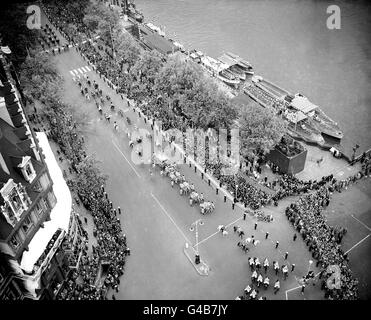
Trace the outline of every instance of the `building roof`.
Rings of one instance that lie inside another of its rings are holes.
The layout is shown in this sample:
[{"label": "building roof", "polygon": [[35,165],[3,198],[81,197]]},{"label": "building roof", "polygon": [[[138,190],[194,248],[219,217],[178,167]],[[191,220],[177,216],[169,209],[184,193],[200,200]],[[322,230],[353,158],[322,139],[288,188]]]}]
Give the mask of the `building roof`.
[{"label": "building roof", "polygon": [[[33,144],[30,130],[27,125],[27,121],[24,121],[23,111],[21,106],[18,101],[18,97],[10,83],[4,81],[2,86],[0,86],[0,97],[4,98],[9,117],[7,120],[0,118],[0,153],[1,157],[0,176],[0,188],[10,180],[8,179],[13,179],[16,184],[21,183],[26,189],[31,201],[35,200],[38,194],[32,190],[32,186],[24,177],[18,165],[22,162],[24,157],[28,156],[31,157],[31,162],[37,175],[42,172],[45,166],[42,162],[36,159],[34,152],[31,147]],[[13,229],[8,223],[3,215],[0,212],[0,239],[7,239]],[[0,196],[0,205],[4,205],[4,200]]]},{"label": "building roof", "polygon": [[[2,119],[0,117],[0,154],[9,172],[4,171],[0,166],[0,188],[7,183],[9,179],[13,179],[16,184],[21,183],[26,189],[28,195],[33,202],[39,194],[33,191],[32,186],[28,181],[27,182],[17,165],[22,162],[23,157],[27,156],[31,156],[31,162],[37,175],[43,170],[44,166],[41,162],[32,157],[33,153],[32,151],[28,155],[18,144],[19,139],[14,132],[14,128]],[[13,228],[9,225],[4,216],[0,212],[0,239],[7,239]],[[4,204],[4,199],[0,196],[0,205]]]},{"label": "building roof", "polygon": [[316,109],[318,106],[309,101],[308,98],[307,98],[303,96],[295,96],[291,103],[291,106],[296,109],[301,111],[306,114]]}]

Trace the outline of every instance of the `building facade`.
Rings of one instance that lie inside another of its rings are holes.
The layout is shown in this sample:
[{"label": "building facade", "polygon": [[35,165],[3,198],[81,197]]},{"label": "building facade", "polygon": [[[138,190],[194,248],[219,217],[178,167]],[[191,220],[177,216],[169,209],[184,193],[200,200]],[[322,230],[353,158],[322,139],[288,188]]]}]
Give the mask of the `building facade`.
[{"label": "building facade", "polygon": [[[82,230],[76,218],[71,205],[63,208],[63,214],[69,222],[59,227],[56,221],[58,217],[52,217],[56,215],[57,197],[53,189],[60,190],[59,186],[54,185],[55,181],[66,184],[64,181],[53,179],[36,135],[30,127],[25,114],[20,94],[9,71],[8,62],[0,51],[0,300],[37,299],[54,299],[71,269],[71,258],[76,252],[74,246],[79,243]],[[66,197],[71,197],[67,185],[63,189]],[[57,162],[52,154],[53,159],[48,160]]]}]

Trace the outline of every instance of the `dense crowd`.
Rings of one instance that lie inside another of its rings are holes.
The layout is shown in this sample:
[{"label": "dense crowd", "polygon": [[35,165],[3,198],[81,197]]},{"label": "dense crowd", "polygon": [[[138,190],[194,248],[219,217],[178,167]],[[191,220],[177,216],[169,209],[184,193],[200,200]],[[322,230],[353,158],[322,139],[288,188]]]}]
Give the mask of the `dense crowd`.
[{"label": "dense crowd", "polygon": [[[88,253],[88,247],[84,244],[81,249],[82,255],[79,261],[79,267],[70,271],[69,278],[59,292],[57,299],[69,300],[96,299],[106,298],[106,294],[109,289],[114,289],[118,292],[119,278],[124,273],[125,257],[131,253],[126,244],[126,238],[122,231],[117,214],[121,214],[121,209],[115,210],[102,185],[93,185],[91,179],[79,179],[79,183],[73,179],[72,185],[84,206],[91,212],[95,226],[94,235],[97,240],[97,245],[93,247],[92,253]],[[50,104],[52,112],[45,115],[50,127],[46,129],[49,137],[58,143],[61,151],[57,150],[61,160],[65,156],[70,164],[70,173],[77,173],[77,178],[86,173],[79,171],[80,165],[86,157],[83,138],[77,138],[76,126],[70,115],[63,110],[63,105],[59,103]],[[68,34],[72,30],[77,31],[66,37],[72,41],[79,33],[84,33],[86,29],[82,22],[82,12],[68,12],[61,2],[48,2],[46,10],[53,23],[57,26],[59,30]],[[77,256],[71,255],[71,264],[77,262]],[[70,28],[73,24],[78,28]]]},{"label": "dense crowd", "polygon": [[[84,14],[83,10],[71,10],[69,2],[67,7],[66,3],[53,0],[47,2],[43,2],[43,8],[46,13],[53,24],[63,35],[69,42],[77,43],[82,40],[86,39],[89,34],[89,30],[83,22],[83,18]],[[85,1],[76,1],[76,5],[81,5],[82,9]]]},{"label": "dense crowd", "polygon": [[[328,225],[323,210],[329,205],[331,196],[334,191],[340,192],[347,188],[350,183],[354,183],[363,177],[368,177],[370,172],[370,160],[364,162],[362,169],[355,175],[343,180],[338,181],[333,177],[330,176],[322,180],[323,182],[321,186],[317,186],[317,190],[313,193],[302,197],[295,203],[286,208],[286,216],[304,240],[312,253],[313,258],[317,259],[317,264],[322,266],[321,278],[323,276],[322,288],[326,291],[325,297],[332,299],[357,299],[358,295],[358,282],[353,276],[347,264],[348,258],[341,248],[341,240],[346,233],[346,229],[334,227]],[[338,265],[341,271],[340,282],[338,287],[329,286],[327,282],[332,274],[332,270],[327,269],[333,265]]]}]

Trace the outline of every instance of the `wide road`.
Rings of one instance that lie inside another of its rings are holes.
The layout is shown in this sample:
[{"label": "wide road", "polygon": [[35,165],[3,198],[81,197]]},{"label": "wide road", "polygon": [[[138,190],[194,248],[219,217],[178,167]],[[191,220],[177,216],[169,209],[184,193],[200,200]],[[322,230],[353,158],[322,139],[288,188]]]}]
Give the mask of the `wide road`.
[{"label": "wide road", "polygon": [[[217,208],[211,216],[202,216],[196,207],[190,207],[187,197],[179,195],[178,186],[171,187],[169,178],[160,176],[158,170],[150,177],[148,165],[135,165],[131,159],[132,150],[128,145],[125,122],[113,112],[110,123],[100,116],[93,102],[87,102],[72,79],[71,70],[87,70],[87,64],[73,48],[69,53],[58,55],[55,59],[59,70],[65,79],[65,100],[75,106],[85,119],[84,135],[89,154],[94,154],[101,162],[102,171],[109,176],[107,187],[110,196],[115,206],[120,206],[124,212],[120,217],[132,254],[128,259],[127,267],[117,298],[129,299],[233,299],[243,291],[251,276],[247,262],[248,256],[237,247],[238,238],[230,227],[227,238],[216,232],[218,224],[228,225],[236,221],[245,231],[246,235],[253,235],[262,242],[251,250],[251,255],[259,257],[262,261],[266,256],[272,261],[278,259],[282,265],[284,252],[290,251],[289,262],[296,264],[296,270],[286,281],[281,281],[281,291],[275,296],[270,288],[265,294],[268,298],[285,299],[285,290],[298,286],[295,276],[300,278],[307,270],[310,257],[303,241],[292,242],[293,230],[283,215],[274,213],[275,221],[271,223],[259,223],[257,231],[253,230],[255,220],[250,217],[242,222],[242,210],[238,209],[232,210],[230,201],[224,202],[222,194],[216,195],[215,190],[204,181],[187,165],[181,165],[181,171],[185,174],[187,179],[195,184],[196,189],[204,193],[206,199],[213,200]],[[199,227],[199,248],[201,257],[211,268],[210,276],[200,276],[182,250],[187,242],[195,245],[195,233],[190,230],[190,225],[201,217],[205,224]],[[106,86],[104,82],[92,71],[88,71],[89,78],[96,80],[105,91],[110,93],[114,105],[121,108],[141,128],[146,127],[142,119],[138,122],[138,116],[127,108],[127,103]],[[112,123],[116,120],[120,129],[114,130]],[[289,200],[280,204],[281,213]],[[277,251],[273,245],[278,239],[280,246]],[[265,241],[264,236],[267,230],[270,234],[269,239]],[[107,103],[104,112],[110,112]],[[271,275],[271,283],[277,279]]]}]

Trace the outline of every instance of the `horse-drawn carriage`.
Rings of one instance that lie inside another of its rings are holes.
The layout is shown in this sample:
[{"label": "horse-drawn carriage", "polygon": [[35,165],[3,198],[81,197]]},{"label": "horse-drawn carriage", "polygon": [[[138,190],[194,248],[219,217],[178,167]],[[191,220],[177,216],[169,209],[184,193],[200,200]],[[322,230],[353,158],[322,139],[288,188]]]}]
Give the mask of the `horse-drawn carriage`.
[{"label": "horse-drawn carriage", "polygon": [[180,184],[180,195],[184,195],[183,194],[187,195],[192,191],[191,184],[186,181],[185,181],[181,183]]},{"label": "horse-drawn carriage", "polygon": [[169,178],[170,176],[172,187],[174,184],[178,184],[183,182],[184,180],[184,179],[180,173],[181,172],[175,171],[173,171],[169,173]]},{"label": "horse-drawn carriage", "polygon": [[214,211],[215,207],[214,203],[209,201],[206,201],[200,204],[200,209],[202,214],[208,214]]},{"label": "horse-drawn carriage", "polygon": [[164,167],[164,172],[166,176],[170,176],[170,174],[175,172],[176,170],[176,165],[174,164],[166,164],[165,169]]},{"label": "horse-drawn carriage", "polygon": [[153,153],[152,158],[152,162],[154,166],[158,165],[162,171],[163,171],[168,164],[167,161],[168,158],[165,155]]},{"label": "horse-drawn carriage", "polygon": [[194,191],[192,191],[190,195],[190,201],[189,199],[190,205],[193,205],[195,203],[202,203],[204,200],[203,195],[198,193]]},{"label": "horse-drawn carriage", "polygon": [[273,221],[273,216],[271,215],[266,214],[262,211],[261,210],[258,210],[254,211],[254,216],[259,220],[257,221],[269,222]]}]

